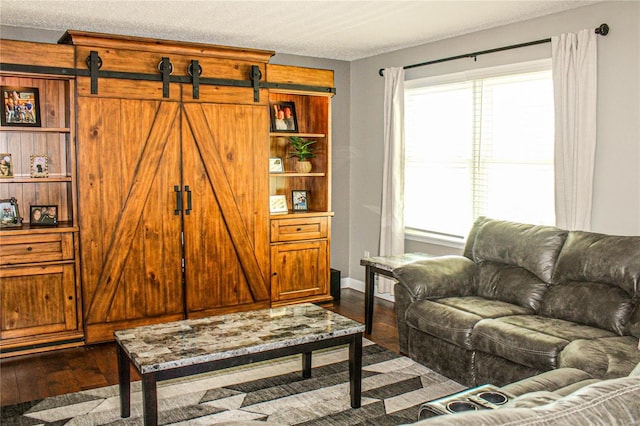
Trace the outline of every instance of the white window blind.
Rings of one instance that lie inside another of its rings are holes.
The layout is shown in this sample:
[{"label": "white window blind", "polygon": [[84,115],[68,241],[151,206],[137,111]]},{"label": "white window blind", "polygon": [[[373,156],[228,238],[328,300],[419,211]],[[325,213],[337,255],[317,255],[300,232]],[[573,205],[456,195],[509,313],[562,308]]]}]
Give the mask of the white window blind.
[{"label": "white window blind", "polygon": [[550,61],[537,62],[481,71],[470,74],[441,77],[407,82],[405,94],[405,220],[406,232],[426,232],[437,235],[464,237],[476,217],[485,215],[493,218],[540,224],[554,224],[553,119],[553,94]]}]

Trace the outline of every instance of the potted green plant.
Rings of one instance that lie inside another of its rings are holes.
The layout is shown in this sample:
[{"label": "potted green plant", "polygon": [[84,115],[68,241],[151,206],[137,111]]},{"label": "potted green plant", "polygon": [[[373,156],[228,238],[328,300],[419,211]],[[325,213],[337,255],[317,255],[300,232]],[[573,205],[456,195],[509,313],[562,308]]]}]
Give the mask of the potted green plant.
[{"label": "potted green plant", "polygon": [[296,136],[290,136],[289,139],[292,148],[289,152],[289,158],[298,158],[295,168],[298,173],[309,173],[312,167],[311,163],[308,159],[316,157],[313,153],[315,147],[310,146],[317,142],[314,140],[305,140],[304,138]]}]

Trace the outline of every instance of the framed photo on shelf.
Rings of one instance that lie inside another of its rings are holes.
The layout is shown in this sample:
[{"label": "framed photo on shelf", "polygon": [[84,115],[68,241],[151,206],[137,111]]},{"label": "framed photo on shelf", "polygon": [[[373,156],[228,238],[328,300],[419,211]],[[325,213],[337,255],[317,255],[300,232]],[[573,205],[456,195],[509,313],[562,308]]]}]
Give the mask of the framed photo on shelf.
[{"label": "framed photo on shelf", "polygon": [[30,160],[31,158],[30,167],[30,176],[33,178],[46,178],[49,176],[48,169],[48,155],[43,155],[38,154],[36,155],[31,155]]},{"label": "framed photo on shelf", "polygon": [[31,226],[58,226],[58,205],[31,205],[30,208],[30,222]]},{"label": "framed photo on shelf", "polygon": [[279,157],[273,157],[269,159],[269,172],[272,173],[284,173],[284,166],[283,159]]},{"label": "framed photo on shelf", "polygon": [[12,157],[11,153],[0,153],[0,178],[10,178],[14,177]]},{"label": "framed photo on shelf", "polygon": [[289,132],[298,133],[298,125],[296,111],[294,102],[277,102],[271,104],[271,132]]},{"label": "framed photo on shelf", "polygon": [[0,86],[0,91],[3,101],[3,113],[0,117],[2,126],[22,126],[41,127],[39,96],[38,88],[10,86]]},{"label": "framed photo on shelf", "polygon": [[0,228],[22,227],[22,219],[20,216],[17,200],[14,197],[9,199],[4,199],[0,200]]},{"label": "framed photo on shelf", "polygon": [[288,207],[286,197],[285,195],[270,195],[270,214],[277,214],[288,213]]},{"label": "framed photo on shelf", "polygon": [[304,190],[292,190],[292,202],[293,208],[292,208],[294,212],[301,212],[308,211],[308,191]]}]

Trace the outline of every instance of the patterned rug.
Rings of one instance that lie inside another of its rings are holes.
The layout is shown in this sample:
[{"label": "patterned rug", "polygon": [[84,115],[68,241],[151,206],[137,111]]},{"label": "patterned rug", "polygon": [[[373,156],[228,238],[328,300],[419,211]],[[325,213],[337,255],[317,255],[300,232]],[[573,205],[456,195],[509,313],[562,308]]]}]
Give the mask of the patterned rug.
[{"label": "patterned rug", "polygon": [[[350,408],[348,361],[348,346],[313,353],[312,378],[302,379],[300,355],[179,379],[158,382],[158,399],[159,421],[161,425],[196,425],[231,424],[245,425],[260,422],[276,425],[396,425],[416,422],[419,407],[423,402],[463,390],[463,386],[438,374],[406,357],[400,356],[365,339],[363,350],[362,406],[359,410]],[[142,409],[140,382],[133,382],[132,387],[131,418],[121,419],[119,413],[118,386],[111,386],[53,397],[42,400],[2,407],[0,417],[1,425],[142,425]]]}]

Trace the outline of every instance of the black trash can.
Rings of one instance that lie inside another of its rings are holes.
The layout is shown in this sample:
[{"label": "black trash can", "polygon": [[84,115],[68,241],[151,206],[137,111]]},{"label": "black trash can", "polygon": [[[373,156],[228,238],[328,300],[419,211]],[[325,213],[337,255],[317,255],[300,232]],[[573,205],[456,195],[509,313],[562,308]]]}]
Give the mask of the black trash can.
[{"label": "black trash can", "polygon": [[334,269],[330,269],[330,292],[333,299],[337,301],[340,300],[340,289],[341,271]]}]

